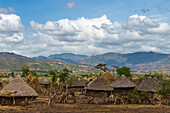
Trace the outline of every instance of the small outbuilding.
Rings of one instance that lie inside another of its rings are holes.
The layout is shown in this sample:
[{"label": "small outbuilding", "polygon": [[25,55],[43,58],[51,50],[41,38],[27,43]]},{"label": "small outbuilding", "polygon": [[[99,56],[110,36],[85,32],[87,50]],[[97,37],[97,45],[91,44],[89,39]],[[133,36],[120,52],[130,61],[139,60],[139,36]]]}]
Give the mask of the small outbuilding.
[{"label": "small outbuilding", "polygon": [[156,92],[159,88],[160,90],[160,86],[159,82],[150,76],[148,77],[144,80],[136,87],[139,92],[142,91],[146,91],[152,93]]},{"label": "small outbuilding", "polygon": [[102,77],[100,76],[96,78],[87,85],[86,91],[86,95],[90,96],[99,97],[104,97],[102,96],[109,97],[112,93],[113,89],[114,88],[110,87],[109,83]]},{"label": "small outbuilding", "polygon": [[38,95],[36,91],[31,87],[25,83],[25,81],[19,76],[21,75],[17,75],[17,77],[15,78],[7,85],[0,91],[0,104],[3,105],[21,105],[25,104],[29,101],[35,100]]},{"label": "small outbuilding", "polygon": [[39,79],[39,84],[40,82],[41,87],[46,88],[48,88],[49,87],[51,82],[47,77],[42,77],[44,78]]},{"label": "small outbuilding", "polygon": [[127,79],[125,75],[122,75],[120,78],[113,82],[110,86],[114,89],[114,93],[117,94],[126,94],[134,89],[136,86],[134,83]]},{"label": "small outbuilding", "polygon": [[68,89],[69,92],[75,92],[80,91],[80,92],[84,91],[85,84],[84,81],[80,80],[78,80],[78,77],[77,79],[74,75],[68,82],[68,83],[63,85],[64,90]]}]

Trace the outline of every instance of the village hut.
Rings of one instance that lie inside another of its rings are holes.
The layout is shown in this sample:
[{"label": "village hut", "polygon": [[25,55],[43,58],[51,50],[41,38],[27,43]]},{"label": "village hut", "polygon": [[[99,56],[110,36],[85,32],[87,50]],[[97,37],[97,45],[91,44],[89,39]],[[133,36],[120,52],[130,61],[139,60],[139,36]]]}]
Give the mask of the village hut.
[{"label": "village hut", "polygon": [[113,88],[109,86],[109,83],[102,77],[100,76],[96,78],[87,85],[86,91],[86,95],[97,97],[107,96],[105,97],[107,97],[112,93],[113,89]]},{"label": "village hut", "polygon": [[21,75],[17,75],[17,77],[15,78],[7,85],[0,91],[0,104],[3,105],[21,105],[25,104],[29,101],[35,100],[38,95],[35,90],[25,83],[25,81],[19,76]]},{"label": "village hut", "polygon": [[143,91],[143,90],[148,92],[153,93],[157,91],[160,87],[159,82],[150,76],[148,77],[144,80],[136,87],[139,92]]},{"label": "village hut", "polygon": [[52,82],[46,77],[42,77],[44,78],[39,79],[40,86],[44,88],[48,88],[50,86],[50,82]]},{"label": "village hut", "polygon": [[74,75],[67,83],[63,85],[65,91],[67,88],[69,92],[71,92],[80,91],[80,92],[84,91],[85,84],[84,81],[80,80],[78,80],[78,77],[77,79]]},{"label": "village hut", "polygon": [[122,75],[120,78],[113,82],[110,86],[114,89],[114,93],[117,94],[126,94],[134,89],[136,86],[134,83],[127,79],[125,75]]}]

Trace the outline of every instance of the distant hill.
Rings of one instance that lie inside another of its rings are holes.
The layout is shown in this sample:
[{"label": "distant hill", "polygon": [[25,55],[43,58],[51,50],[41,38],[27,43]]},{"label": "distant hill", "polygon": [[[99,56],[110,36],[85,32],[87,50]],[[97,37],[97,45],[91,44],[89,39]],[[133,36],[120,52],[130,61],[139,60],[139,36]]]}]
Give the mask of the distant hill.
[{"label": "distant hill", "polygon": [[63,70],[65,68],[69,69],[73,71],[73,73],[83,73],[81,72],[85,73],[90,71],[94,71],[95,70],[94,66],[87,65],[77,64],[64,63],[58,62],[0,62],[0,72],[10,72],[14,71],[15,72],[20,71],[20,69],[23,65],[27,65],[31,67],[30,68],[31,70],[35,70],[39,72],[47,72],[50,70],[48,69],[52,69]]},{"label": "distant hill", "polygon": [[145,63],[135,65],[131,66],[132,68],[144,70],[145,69],[166,69],[170,70],[170,56],[168,57],[155,62]]},{"label": "distant hill", "polygon": [[165,54],[154,52],[137,52],[135,53],[122,54],[118,53],[108,53],[100,55],[95,55],[85,58],[81,59],[79,62],[83,64],[85,64],[96,65],[100,63],[104,63],[108,65],[108,66],[115,65],[119,66],[128,65],[134,65],[147,63],[154,62],[167,58],[168,58],[169,54]]},{"label": "distant hill", "polygon": [[158,61],[162,59],[167,58],[169,55],[170,57],[170,55],[166,54],[165,54],[154,52],[150,51],[152,52],[138,52],[134,53],[122,54],[122,57],[126,58],[126,62],[129,64],[136,65],[137,64],[146,63]]},{"label": "distant hill", "polygon": [[83,64],[98,65],[96,64],[102,63],[106,64],[110,66],[111,65],[120,65],[118,66],[123,65],[127,64],[126,63],[126,58],[122,57],[122,55],[118,53],[104,53],[106,54],[98,55],[93,55],[79,60],[80,63]]},{"label": "distant hill", "polygon": [[[1,69],[3,64],[4,66],[4,67],[8,68],[8,67],[4,65],[6,64],[1,62],[9,62],[7,63],[16,62],[33,62],[31,63],[38,62],[45,62],[48,64],[52,63],[53,62],[57,62],[68,63],[77,64],[96,65],[100,63],[107,64],[107,66],[115,65],[118,66],[128,66],[134,69],[148,69],[152,68],[159,69],[164,69],[162,68],[170,69],[170,65],[169,67],[170,61],[170,54],[165,54],[154,52],[138,52],[125,54],[115,53],[112,52],[99,55],[94,55],[90,56],[84,55],[79,55],[70,53],[56,54],[51,55],[48,57],[41,56],[37,57],[30,58],[20,55],[14,54],[16,53],[0,52],[0,61],[2,64],[0,64]],[[39,69],[43,69],[45,68],[41,68]]]},{"label": "distant hill", "polygon": [[[8,62],[13,61],[19,61],[24,62],[22,61],[26,62],[30,62],[35,60],[31,58],[30,58],[20,55],[15,54],[15,53],[1,52],[0,53],[0,60],[1,62],[4,61]],[[38,59],[37,58],[37,60],[38,60]]]},{"label": "distant hill", "polygon": [[61,53],[63,54],[58,54],[50,55],[49,57],[63,59],[69,59],[75,61],[76,61],[82,58],[89,57],[86,55],[82,55],[70,53]]}]

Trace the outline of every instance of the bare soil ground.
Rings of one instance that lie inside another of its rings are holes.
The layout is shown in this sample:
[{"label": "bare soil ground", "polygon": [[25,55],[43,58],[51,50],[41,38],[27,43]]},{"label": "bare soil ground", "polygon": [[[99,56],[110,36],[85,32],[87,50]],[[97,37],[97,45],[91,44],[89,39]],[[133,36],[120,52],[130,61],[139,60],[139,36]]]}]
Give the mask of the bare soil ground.
[{"label": "bare soil ground", "polygon": [[85,113],[99,113],[97,112],[106,113],[170,113],[170,106],[166,106],[162,105],[161,106],[155,105],[104,105],[86,104],[56,104],[52,107],[48,107],[47,104],[39,104],[37,105],[33,105],[25,107],[15,106],[0,106],[0,113],[2,112],[5,113],[40,113],[80,113],[78,112]]}]

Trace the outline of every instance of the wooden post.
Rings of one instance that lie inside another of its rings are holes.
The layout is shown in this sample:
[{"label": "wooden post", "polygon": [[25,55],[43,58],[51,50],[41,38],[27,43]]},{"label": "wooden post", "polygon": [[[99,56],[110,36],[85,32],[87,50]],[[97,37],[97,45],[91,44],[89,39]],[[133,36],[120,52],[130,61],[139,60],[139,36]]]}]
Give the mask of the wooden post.
[{"label": "wooden post", "polygon": [[115,105],[117,101],[118,95],[117,95],[115,99],[114,105]]},{"label": "wooden post", "polygon": [[48,106],[51,107],[53,103],[54,99],[56,96],[56,94],[52,95],[54,96],[51,96],[48,102]]},{"label": "wooden post", "polygon": [[13,95],[13,107],[15,104],[15,99]]}]

